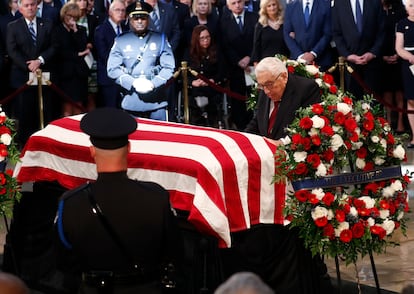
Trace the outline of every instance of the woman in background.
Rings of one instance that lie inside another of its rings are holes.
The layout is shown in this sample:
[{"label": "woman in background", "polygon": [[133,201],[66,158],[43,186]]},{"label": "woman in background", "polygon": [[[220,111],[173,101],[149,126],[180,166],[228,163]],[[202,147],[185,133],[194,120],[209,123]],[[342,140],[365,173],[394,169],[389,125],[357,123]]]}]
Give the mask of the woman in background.
[{"label": "woman in background", "polygon": [[280,54],[285,56],[289,56],[289,51],[285,43],[283,35],[283,22],[284,16],[282,7],[278,0],[262,0],[260,3],[259,19],[256,25],[255,30],[253,48],[253,52],[251,58],[251,62],[255,65],[262,59],[266,57],[271,57]]}]

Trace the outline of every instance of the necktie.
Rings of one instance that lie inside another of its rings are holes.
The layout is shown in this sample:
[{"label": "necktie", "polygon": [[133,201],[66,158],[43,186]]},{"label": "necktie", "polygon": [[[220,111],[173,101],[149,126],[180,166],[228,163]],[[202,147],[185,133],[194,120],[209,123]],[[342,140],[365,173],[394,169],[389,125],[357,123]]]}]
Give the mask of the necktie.
[{"label": "necktie", "polygon": [[238,17],[237,15],[238,23],[240,31],[244,30],[243,29],[242,17],[240,14]]},{"label": "necktie", "polygon": [[155,28],[158,32],[160,29],[160,21],[158,16],[155,10],[152,13],[151,18],[153,22]]},{"label": "necktie", "polygon": [[356,10],[355,8],[356,22],[357,28],[360,33],[362,32],[362,14],[361,7],[359,1],[360,0],[356,0]]},{"label": "necktie", "polygon": [[120,27],[121,26],[117,25],[117,33],[116,31],[117,35],[118,36],[121,34]]},{"label": "necktie", "polygon": [[310,12],[309,5],[309,1],[307,1],[306,4],[304,12],[304,17],[306,26],[308,26],[309,22]]},{"label": "necktie", "polygon": [[268,135],[271,135],[276,118],[277,112],[279,107],[280,101],[273,101],[274,105],[274,107],[269,117],[268,130]]},{"label": "necktie", "polygon": [[36,46],[36,33],[34,29],[34,24],[35,23],[31,22],[29,24],[29,29],[32,40],[34,45]]}]

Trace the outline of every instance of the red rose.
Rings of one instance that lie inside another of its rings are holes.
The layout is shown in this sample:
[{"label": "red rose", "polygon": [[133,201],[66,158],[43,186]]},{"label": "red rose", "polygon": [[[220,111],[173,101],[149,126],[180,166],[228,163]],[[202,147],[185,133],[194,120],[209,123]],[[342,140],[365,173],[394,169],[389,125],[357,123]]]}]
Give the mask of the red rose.
[{"label": "red rose", "polygon": [[310,164],[312,165],[312,167],[316,169],[319,165],[321,161],[319,155],[317,154],[309,154],[307,157],[306,161]]},{"label": "red rose", "polygon": [[342,210],[337,210],[335,214],[335,218],[336,218],[338,222],[344,222],[345,220],[346,215],[344,211]]},{"label": "red rose", "polygon": [[343,102],[349,105],[352,105],[353,104],[353,100],[349,97],[348,96],[344,96],[342,100],[343,100]]},{"label": "red rose", "polygon": [[311,140],[313,144],[313,145],[318,146],[322,145],[321,144],[321,138],[317,135],[313,135],[311,136]]},{"label": "red rose", "polygon": [[334,153],[331,149],[327,149],[329,150],[324,151],[322,155],[322,157],[325,161],[329,162],[330,161],[334,158]]},{"label": "red rose", "polygon": [[362,158],[362,159],[366,158],[368,152],[366,148],[364,147],[362,147],[356,151],[356,155],[358,158]]},{"label": "red rose", "polygon": [[376,118],[380,123],[383,128],[384,126],[389,124],[387,120],[385,118],[381,117],[378,117]]},{"label": "red rose", "polygon": [[332,225],[328,223],[323,229],[323,235],[327,237],[331,240],[335,239],[335,233],[334,229]]},{"label": "red rose", "polygon": [[374,169],[374,163],[372,162],[366,162],[365,167],[364,165],[363,171],[369,171]]},{"label": "red rose", "polygon": [[0,124],[3,124],[6,120],[6,116],[0,116]]},{"label": "red rose", "polygon": [[5,187],[1,187],[3,188],[0,188],[0,195],[5,195],[7,191]]},{"label": "red rose", "polygon": [[352,239],[352,231],[348,229],[343,230],[340,234],[340,240],[345,243],[349,243]]},{"label": "red rose", "polygon": [[316,226],[319,227],[323,227],[327,225],[328,221],[327,217],[323,216],[325,217],[318,218],[314,220]]},{"label": "red rose", "polygon": [[303,190],[300,190],[296,191],[294,195],[295,195],[296,199],[298,199],[299,202],[306,202],[308,198],[308,194],[311,193],[307,190],[301,189]]},{"label": "red rose", "polygon": [[7,146],[3,144],[0,144],[0,156],[7,157],[8,153]]},{"label": "red rose", "polygon": [[357,198],[355,198],[353,202],[354,206],[357,208],[365,208],[365,203],[364,201]]},{"label": "red rose", "polygon": [[301,144],[302,140],[302,136],[299,134],[295,134],[293,135],[292,136],[292,143],[297,145],[300,144]]},{"label": "red rose", "polygon": [[302,143],[304,150],[308,150],[311,149],[311,141],[309,137],[306,137],[302,138]]},{"label": "red rose", "polygon": [[381,200],[379,204],[381,209],[388,210],[390,206],[391,205],[387,202],[389,201],[383,200]]},{"label": "red rose", "polygon": [[326,192],[322,199],[322,201],[326,204],[324,205],[330,206],[334,200],[335,197],[334,196],[331,192]]},{"label": "red rose", "polygon": [[336,94],[338,90],[336,86],[335,85],[331,85],[329,88],[329,90],[332,94]]},{"label": "red rose", "polygon": [[319,202],[319,201],[315,194],[311,193],[308,194],[308,199],[311,204],[318,204]]},{"label": "red rose", "polygon": [[325,125],[321,130],[321,134],[322,133],[328,136],[333,136],[334,134],[333,128],[330,126]]},{"label": "red rose", "polygon": [[309,172],[308,171],[306,164],[302,162],[301,162],[296,166],[295,171],[296,175],[305,175]]},{"label": "red rose", "polygon": [[379,187],[374,181],[373,183],[369,183],[364,187],[363,194],[369,194],[369,192],[374,193],[376,193],[378,191]]},{"label": "red rose", "polygon": [[352,228],[352,234],[353,238],[360,238],[364,235],[365,231],[365,228],[363,224],[358,222],[359,223],[354,224],[354,226]]},{"label": "red rose", "polygon": [[376,218],[377,216],[378,218],[380,214],[378,208],[374,207],[370,209],[372,210],[371,211],[370,213],[371,217]]},{"label": "red rose", "polygon": [[364,217],[369,216],[371,212],[370,209],[364,208],[358,208],[357,211],[358,211],[358,215],[362,217]]},{"label": "red rose", "polygon": [[317,104],[313,104],[312,107],[312,112],[319,115],[319,114],[323,113],[324,110],[322,105],[318,103]]},{"label": "red rose", "polygon": [[394,221],[395,226],[395,230],[399,228],[400,226],[400,222],[396,221]]},{"label": "red rose", "polygon": [[306,130],[311,128],[313,126],[313,122],[309,117],[305,117],[300,120],[299,125],[300,127]]},{"label": "red rose", "polygon": [[351,132],[354,132],[358,125],[357,124],[357,123],[354,118],[347,118],[344,123],[345,129]]},{"label": "red rose", "polygon": [[2,173],[0,173],[0,185],[4,185],[6,182],[6,178],[4,174]]},{"label": "red rose", "polygon": [[392,145],[395,144],[395,139],[393,135],[394,134],[388,133],[387,136],[386,141],[387,139],[387,143]]},{"label": "red rose", "polygon": [[6,126],[2,125],[4,126],[0,126],[0,135],[3,134],[9,134],[9,135],[11,134],[11,130]]},{"label": "red rose", "polygon": [[336,124],[343,125],[345,121],[345,116],[344,114],[340,112],[336,112],[334,115],[334,121]]},{"label": "red rose", "polygon": [[386,231],[382,227],[377,225],[374,225],[370,227],[370,230],[372,234],[377,235],[379,239],[383,239],[386,235]]},{"label": "red rose", "polygon": [[332,84],[334,83],[334,79],[332,75],[325,73],[323,77],[323,81],[328,84]]},{"label": "red rose", "polygon": [[363,128],[368,131],[370,131],[374,129],[374,122],[371,120],[364,120],[363,124]]},{"label": "red rose", "polygon": [[290,73],[294,73],[295,71],[295,67],[290,65],[287,67],[288,72]]}]

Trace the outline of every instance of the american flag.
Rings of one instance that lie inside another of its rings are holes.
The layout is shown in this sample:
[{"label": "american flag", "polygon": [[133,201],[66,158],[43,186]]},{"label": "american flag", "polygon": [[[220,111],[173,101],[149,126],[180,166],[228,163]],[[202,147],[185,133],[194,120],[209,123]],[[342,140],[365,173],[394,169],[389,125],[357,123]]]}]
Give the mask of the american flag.
[{"label": "american flag", "polygon": [[[137,131],[130,135],[131,151],[128,160],[128,177],[135,179],[157,182],[170,192],[171,203],[174,208],[189,212],[188,220],[201,232],[218,237],[220,247],[231,247],[231,233],[248,229],[253,225],[261,223],[283,223],[283,207],[285,199],[285,186],[272,183],[275,167],[274,158],[275,146],[269,143],[262,136],[227,130],[222,130],[139,118]],[[89,152],[90,138],[80,130],[79,122],[83,115],[77,115],[56,120],[31,136],[21,155],[21,161],[17,164],[14,174],[19,182],[56,181],[66,188],[71,189],[89,181],[93,181],[97,176],[95,164]]]}]

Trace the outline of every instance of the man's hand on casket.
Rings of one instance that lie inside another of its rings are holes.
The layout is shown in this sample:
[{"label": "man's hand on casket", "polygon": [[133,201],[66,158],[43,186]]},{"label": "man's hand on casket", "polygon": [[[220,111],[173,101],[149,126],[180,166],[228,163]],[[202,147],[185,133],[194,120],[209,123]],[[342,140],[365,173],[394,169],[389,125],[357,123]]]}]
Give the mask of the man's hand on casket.
[{"label": "man's hand on casket", "polygon": [[133,82],[133,86],[137,92],[141,94],[145,94],[152,91],[154,88],[154,87],[153,83],[145,78],[141,77],[136,79]]}]

